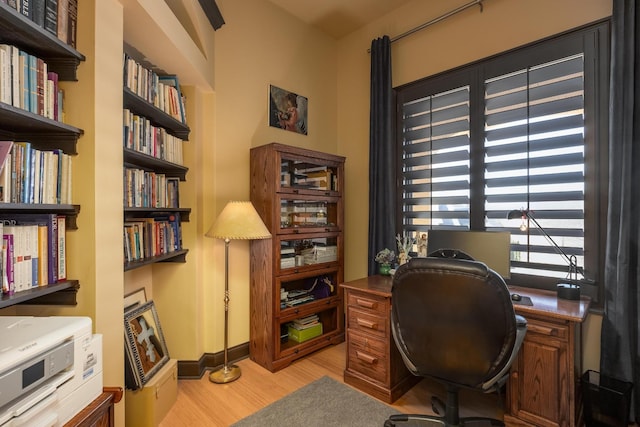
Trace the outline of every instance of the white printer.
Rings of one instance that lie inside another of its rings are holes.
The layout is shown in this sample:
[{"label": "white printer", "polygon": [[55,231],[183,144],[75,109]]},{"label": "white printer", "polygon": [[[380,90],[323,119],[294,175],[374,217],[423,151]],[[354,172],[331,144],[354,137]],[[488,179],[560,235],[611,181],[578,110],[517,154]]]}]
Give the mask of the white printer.
[{"label": "white printer", "polygon": [[92,334],[92,320],[87,317],[54,316],[48,317],[13,316],[0,317],[0,427],[26,426],[33,427],[61,426],[101,394],[103,386],[102,373],[102,335]]}]

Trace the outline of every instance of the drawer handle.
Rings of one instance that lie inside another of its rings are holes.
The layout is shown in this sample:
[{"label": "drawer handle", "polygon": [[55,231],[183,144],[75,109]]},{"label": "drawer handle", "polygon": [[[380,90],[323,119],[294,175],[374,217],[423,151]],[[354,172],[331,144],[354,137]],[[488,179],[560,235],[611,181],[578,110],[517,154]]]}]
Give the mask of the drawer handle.
[{"label": "drawer handle", "polygon": [[357,298],[356,301],[356,302],[359,306],[371,309],[377,308],[377,303],[373,301],[370,300]]},{"label": "drawer handle", "polygon": [[377,322],[373,322],[365,319],[357,318],[356,321],[356,323],[360,326],[368,328],[377,330],[378,329],[378,325]]},{"label": "drawer handle", "polygon": [[372,365],[377,363],[379,361],[376,357],[363,353],[359,351],[356,351],[356,355],[358,359],[363,361]]},{"label": "drawer handle", "polygon": [[527,326],[528,330],[532,332],[538,333],[550,336],[558,336],[558,330],[557,328],[547,327],[537,325],[529,323]]}]

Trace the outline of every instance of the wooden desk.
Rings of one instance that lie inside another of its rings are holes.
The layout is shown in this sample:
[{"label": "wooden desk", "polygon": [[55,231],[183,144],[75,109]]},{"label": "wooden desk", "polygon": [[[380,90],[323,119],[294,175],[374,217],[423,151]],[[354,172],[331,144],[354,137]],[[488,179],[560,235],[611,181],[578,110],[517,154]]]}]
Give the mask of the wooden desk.
[{"label": "wooden desk", "polygon": [[104,387],[103,393],[65,424],[65,427],[114,427],[114,405],[121,400],[123,392],[122,388],[118,387]]},{"label": "wooden desk", "polygon": [[[516,287],[511,287],[511,292],[531,298],[532,306],[514,304],[515,311],[528,319],[528,330],[517,360],[512,366],[508,386],[505,424],[515,426],[577,426],[582,424],[580,406],[578,379],[581,373],[581,323],[585,320],[591,301],[585,296],[579,301],[560,300],[554,292]],[[345,382],[389,403],[393,402],[415,384],[419,380],[406,370],[391,335],[390,321],[392,277],[372,276],[341,284],[345,291],[347,332],[347,361],[344,376]]]},{"label": "wooden desk", "polygon": [[508,386],[505,424],[512,426],[583,426],[579,380],[582,371],[582,323],[586,318],[590,304],[589,297],[583,297],[578,301],[574,301],[558,299],[555,292],[515,287],[510,287],[511,291],[531,298],[533,306],[514,305],[515,311],[526,318],[528,322],[527,333],[516,362],[512,366]]},{"label": "wooden desk", "polygon": [[345,291],[347,357],[344,382],[390,404],[416,384],[421,379],[413,375],[407,370],[393,340],[390,326],[391,308],[391,277],[377,275],[341,284]]}]

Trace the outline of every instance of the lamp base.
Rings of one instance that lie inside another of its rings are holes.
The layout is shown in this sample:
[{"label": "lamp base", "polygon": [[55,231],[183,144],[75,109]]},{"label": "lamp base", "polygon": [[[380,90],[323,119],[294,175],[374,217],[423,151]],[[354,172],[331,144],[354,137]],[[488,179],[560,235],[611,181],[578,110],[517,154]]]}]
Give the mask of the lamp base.
[{"label": "lamp base", "polygon": [[235,365],[225,366],[218,370],[210,373],[209,378],[210,381],[215,383],[222,384],[231,382],[237,379],[241,376],[241,371],[239,367]]},{"label": "lamp base", "polygon": [[557,285],[557,297],[561,299],[572,300],[580,300],[580,294],[581,290],[579,285],[574,285],[566,283],[561,283]]}]

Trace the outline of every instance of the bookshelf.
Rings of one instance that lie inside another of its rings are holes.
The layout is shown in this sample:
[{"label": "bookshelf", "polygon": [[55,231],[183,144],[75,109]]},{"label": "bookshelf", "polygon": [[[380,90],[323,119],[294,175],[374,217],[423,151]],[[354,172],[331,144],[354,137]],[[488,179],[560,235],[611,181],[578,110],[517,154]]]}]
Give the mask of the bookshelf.
[{"label": "bookshelf", "polygon": [[[129,54],[125,54],[123,66],[124,70],[123,105],[124,110],[123,141],[124,183],[125,259],[124,272],[160,262],[186,262],[187,249],[182,248],[181,235],[181,223],[189,221],[190,208],[180,207],[178,183],[185,181],[188,168],[182,164],[182,143],[188,139],[190,130],[186,122],[183,105],[176,105],[174,97],[170,106],[169,98],[159,99],[169,92],[160,84],[165,77],[157,75],[150,66],[132,58]],[[149,219],[169,222],[171,226],[167,229],[172,242],[162,247],[163,231],[153,231],[150,226],[134,236],[144,235],[147,249],[143,256],[137,256],[131,248],[136,237],[132,237],[131,226]],[[161,190],[140,194],[137,186],[144,180],[145,188],[156,187]],[[177,88],[177,100],[182,103],[177,77],[171,76]]]},{"label": "bookshelf", "polygon": [[[0,3],[0,43],[14,46],[27,53],[43,60],[48,65],[48,70],[57,73],[59,81],[77,81],[77,66],[86,59],[81,53],[26,17],[5,3]],[[67,155],[77,155],[76,144],[83,133],[81,129],[10,104],[5,102],[0,102],[0,140],[29,141],[32,147],[39,150],[50,150],[59,149]],[[43,286],[39,286],[11,294],[0,294],[0,309],[19,304],[60,305],[77,305],[76,297],[80,282],[72,279],[64,279]],[[14,214],[27,215],[58,214],[66,217],[66,230],[77,229],[76,220],[81,206],[70,204],[11,203],[0,203],[0,215],[7,218]]]},{"label": "bookshelf", "polygon": [[251,182],[251,200],[272,235],[272,239],[252,241],[250,257],[251,271],[250,318],[250,358],[272,372],[281,369],[298,359],[323,347],[344,341],[343,290],[338,286],[343,280],[343,227],[344,157],[278,144],[272,143],[251,149],[250,158]]}]

